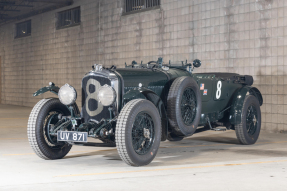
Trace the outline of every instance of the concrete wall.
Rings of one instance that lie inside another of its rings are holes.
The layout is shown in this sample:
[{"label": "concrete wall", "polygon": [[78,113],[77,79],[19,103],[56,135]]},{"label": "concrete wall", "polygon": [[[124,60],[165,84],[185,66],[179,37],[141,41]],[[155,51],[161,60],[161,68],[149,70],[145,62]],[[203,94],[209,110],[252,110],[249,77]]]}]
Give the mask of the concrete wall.
[{"label": "concrete wall", "polygon": [[161,0],[161,9],[123,16],[124,0],[76,0],[72,7],[81,6],[81,25],[59,30],[55,30],[55,13],[68,8],[64,8],[32,17],[32,36],[23,38],[14,39],[15,22],[0,27],[0,55],[2,59],[2,103],[27,106],[33,106],[40,98],[51,97],[51,93],[35,98],[31,96],[34,91],[52,81],[61,86],[67,82],[74,86],[80,95],[80,85],[82,76],[91,69],[92,64],[97,63],[107,66],[116,65],[123,68],[125,62],[129,63],[133,60],[142,61],[156,60],[160,55],[165,62],[186,60],[191,61],[196,58],[201,59],[203,64],[196,72],[236,72],[242,74],[252,75],[255,80],[254,86],[258,87],[264,96],[264,104],[261,108],[262,112],[263,128],[272,131],[287,130],[287,75],[287,61],[287,1],[281,0]]}]

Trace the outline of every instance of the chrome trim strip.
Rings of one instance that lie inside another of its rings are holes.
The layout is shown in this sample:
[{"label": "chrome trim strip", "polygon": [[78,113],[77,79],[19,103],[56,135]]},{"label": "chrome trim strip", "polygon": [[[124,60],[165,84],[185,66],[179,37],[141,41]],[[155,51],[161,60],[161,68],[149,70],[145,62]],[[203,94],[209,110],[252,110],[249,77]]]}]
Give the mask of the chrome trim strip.
[{"label": "chrome trim strip", "polygon": [[[121,98],[122,102],[121,107],[123,107],[123,104],[122,106],[123,102],[124,90],[125,85],[124,87],[124,82],[123,78],[121,74],[115,70],[114,72],[120,77],[122,85],[122,97]],[[119,110],[121,109],[119,108],[118,107],[118,112],[121,112]]]}]

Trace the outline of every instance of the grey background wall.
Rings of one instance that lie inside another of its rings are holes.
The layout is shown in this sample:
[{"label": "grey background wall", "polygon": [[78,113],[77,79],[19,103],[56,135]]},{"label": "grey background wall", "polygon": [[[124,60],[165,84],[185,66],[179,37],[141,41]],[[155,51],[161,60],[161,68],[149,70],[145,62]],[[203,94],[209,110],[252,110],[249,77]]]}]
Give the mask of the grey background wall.
[{"label": "grey background wall", "polygon": [[[263,94],[264,104],[261,108],[262,112],[263,129],[278,132],[282,130],[287,130],[287,31],[287,1],[279,0],[161,0],[161,8],[154,10],[123,16],[124,8],[124,0],[75,0],[72,6],[49,12],[29,18],[32,22],[32,33],[30,37],[14,39],[15,23],[11,23],[0,27],[0,54],[2,61],[2,90],[1,103],[26,106],[32,106],[41,98],[54,96],[50,93],[37,97],[32,97],[33,92],[52,81],[61,87],[65,82],[73,85],[79,93],[78,104],[81,105],[81,77],[91,69],[92,64],[97,63],[107,66],[115,65],[122,68],[125,62],[129,63],[133,60],[142,61],[155,60],[161,56],[167,63],[171,58],[172,62],[186,60],[191,61],[196,58],[201,59],[203,64],[196,72],[233,72],[254,76],[255,84]],[[65,29],[55,30],[56,12],[81,5],[81,25]]]}]

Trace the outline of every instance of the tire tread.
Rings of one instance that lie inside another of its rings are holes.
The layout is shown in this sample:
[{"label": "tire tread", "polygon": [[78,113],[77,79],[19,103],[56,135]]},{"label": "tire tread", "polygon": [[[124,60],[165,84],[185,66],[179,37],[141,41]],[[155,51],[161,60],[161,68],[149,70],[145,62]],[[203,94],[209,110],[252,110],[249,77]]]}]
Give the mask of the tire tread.
[{"label": "tire tread", "polygon": [[[249,142],[246,138],[246,136],[244,131],[245,130],[243,129],[247,127],[244,127],[243,122],[244,119],[243,118],[244,115],[242,115],[241,119],[241,123],[236,125],[235,126],[235,130],[237,138],[240,143],[241,144],[246,145],[248,145],[253,144]],[[258,101],[255,96],[251,95],[247,95],[244,100],[242,110],[243,110],[244,106],[245,108],[248,100],[248,99],[252,98],[258,102],[259,107],[260,109],[260,105]],[[261,118],[260,119],[261,121]],[[260,123],[261,125],[261,122]]]},{"label": "tire tread", "polygon": [[41,158],[46,159],[44,160],[48,160],[51,159],[44,155],[44,154],[40,149],[35,134],[36,136],[36,126],[37,118],[41,109],[51,98],[47,98],[49,99],[43,99],[38,102],[33,108],[30,114],[28,121],[27,134],[29,143],[32,148],[37,155]]},{"label": "tire tread", "polygon": [[[46,98],[48,99],[43,99],[38,102],[33,108],[31,112],[28,120],[27,131],[28,140],[30,145],[34,151],[36,155],[43,159],[48,160],[60,159],[64,157],[70,150],[72,146],[67,144],[56,150],[51,150],[53,149],[48,148],[47,144],[43,139],[41,133],[42,133],[39,126],[42,122],[37,120],[42,120],[48,107],[63,107],[67,108],[63,105],[62,105],[58,99],[54,98]],[[57,105],[57,104],[61,104],[61,105]],[[65,112],[68,112],[68,108],[67,111]]]},{"label": "tire tread", "polygon": [[116,134],[115,141],[116,139],[117,149],[119,154],[122,160],[129,165],[134,166],[136,166],[132,161],[130,158],[126,149],[125,142],[125,135],[126,125],[128,118],[130,112],[133,107],[142,100],[140,99],[134,99],[127,103],[122,110],[119,115],[116,126]]}]

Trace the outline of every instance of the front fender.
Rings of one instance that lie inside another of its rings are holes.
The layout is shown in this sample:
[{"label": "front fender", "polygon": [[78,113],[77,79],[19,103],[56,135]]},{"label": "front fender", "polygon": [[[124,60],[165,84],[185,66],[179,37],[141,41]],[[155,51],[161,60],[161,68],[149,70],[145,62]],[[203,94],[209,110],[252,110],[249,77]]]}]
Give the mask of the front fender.
[{"label": "front fender", "polygon": [[242,109],[245,97],[247,96],[245,95],[253,95],[258,99],[260,106],[263,104],[263,98],[260,92],[257,88],[249,86],[245,86],[241,88],[234,94],[234,96],[231,105],[230,113],[229,118],[229,122],[234,125],[240,124],[241,123]]},{"label": "front fender", "polygon": [[123,105],[134,99],[145,99],[150,101],[155,105],[158,110],[161,117],[162,129],[162,136],[161,141],[165,141],[167,139],[168,127],[168,120],[167,115],[163,101],[161,99],[156,93],[149,89],[145,88],[138,88],[128,91],[123,97]]},{"label": "front fender", "polygon": [[[50,81],[49,86],[43,87],[38,90],[34,93],[33,94],[34,97],[42,94],[49,91],[57,95],[58,95],[59,89],[61,89],[57,86],[55,86],[55,85],[52,81],[51,83]],[[76,115],[80,115],[80,111],[78,107],[76,101],[72,106]]]},{"label": "front fender", "polygon": [[57,95],[58,95],[59,89],[61,89],[57,86],[55,86],[55,85],[52,81],[51,83],[50,81],[49,86],[43,87],[42,88],[38,90],[34,93],[33,94],[34,97],[42,94],[49,91]]}]

